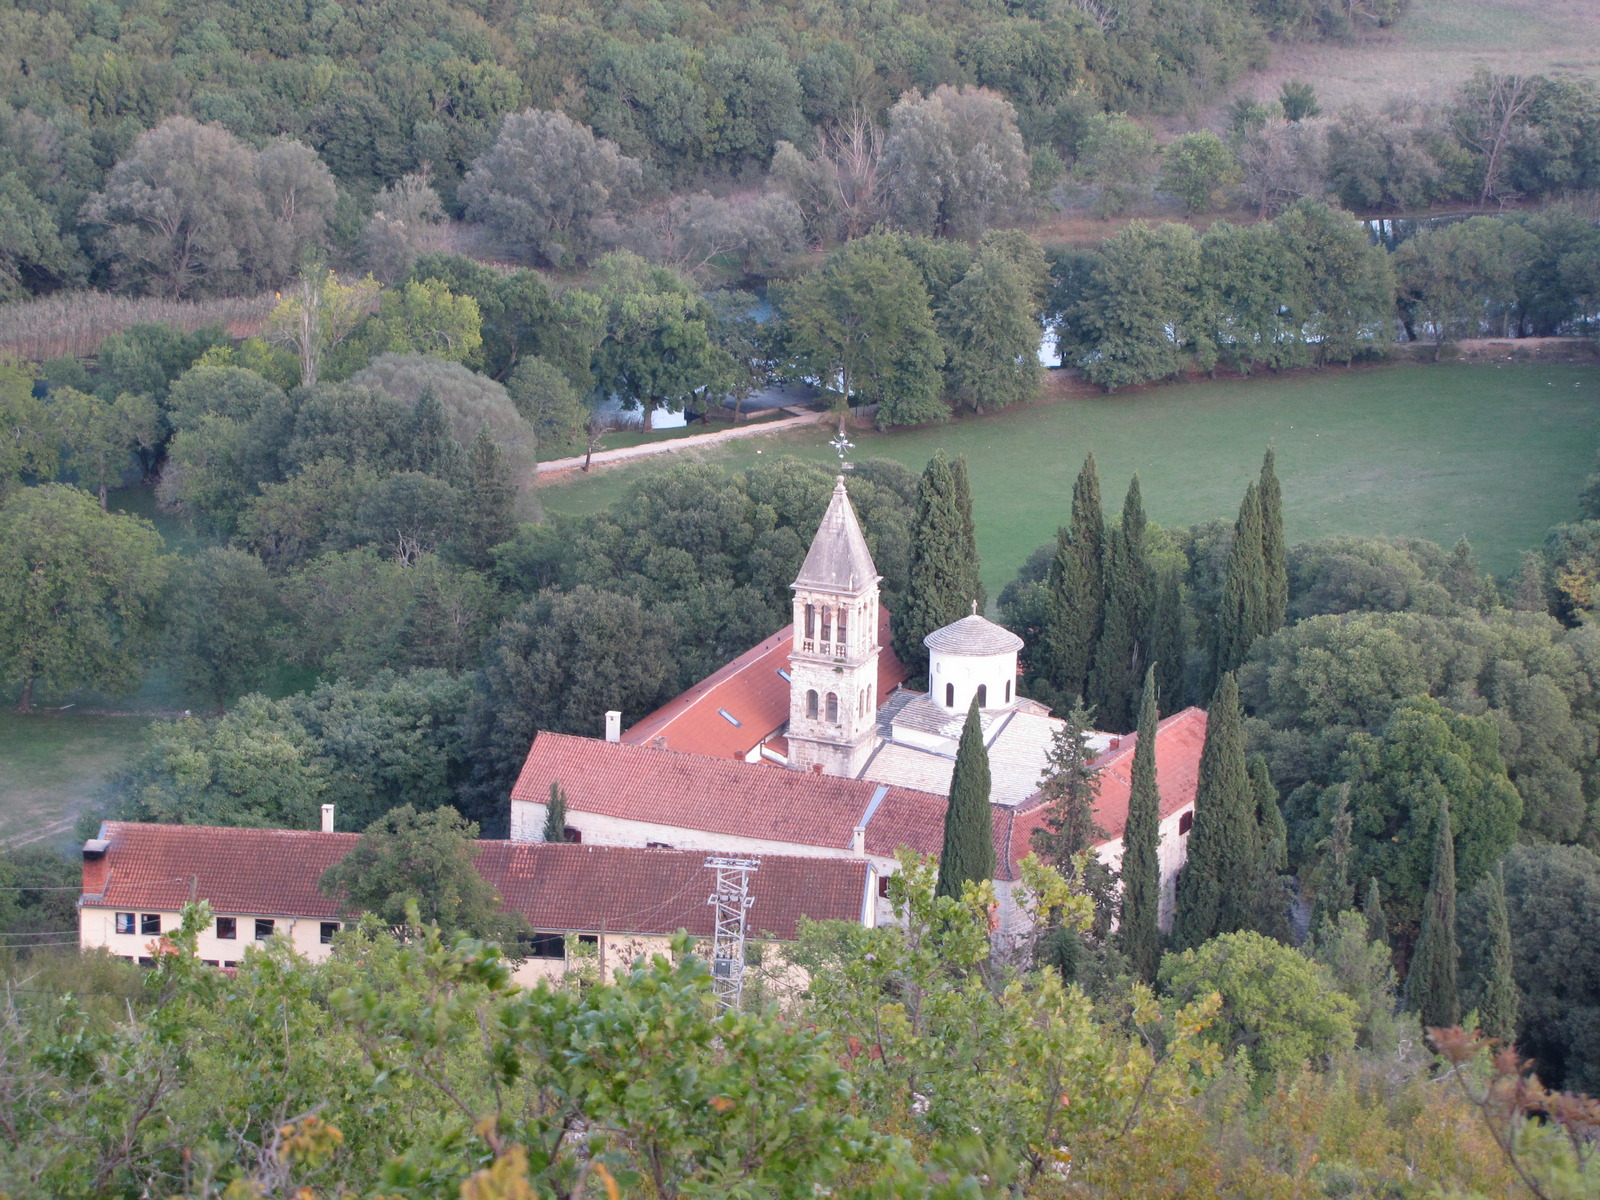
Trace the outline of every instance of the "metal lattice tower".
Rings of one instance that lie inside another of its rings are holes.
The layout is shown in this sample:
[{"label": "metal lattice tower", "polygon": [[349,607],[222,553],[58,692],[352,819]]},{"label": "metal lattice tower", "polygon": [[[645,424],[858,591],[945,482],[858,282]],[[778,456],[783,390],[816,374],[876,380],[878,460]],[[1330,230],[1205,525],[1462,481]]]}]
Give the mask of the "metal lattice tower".
[{"label": "metal lattice tower", "polygon": [[716,871],[716,890],[707,902],[715,908],[715,917],[712,952],[713,995],[720,1009],[738,1009],[741,1003],[745,962],[745,914],[755,899],[749,893],[749,875],[759,869],[759,859],[708,857],[703,865]]}]

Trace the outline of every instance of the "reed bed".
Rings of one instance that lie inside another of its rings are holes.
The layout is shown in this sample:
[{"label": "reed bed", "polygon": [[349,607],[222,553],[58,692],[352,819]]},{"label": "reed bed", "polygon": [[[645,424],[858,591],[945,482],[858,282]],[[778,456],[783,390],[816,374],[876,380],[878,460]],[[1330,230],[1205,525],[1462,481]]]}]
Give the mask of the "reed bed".
[{"label": "reed bed", "polygon": [[73,292],[0,305],[0,355],[38,362],[63,356],[86,357],[95,354],[104,338],[139,324],[166,324],[191,332],[208,325],[222,324],[235,339],[258,334],[277,300],[271,292],[252,297],[220,298],[190,301],[116,295],[98,292]]}]

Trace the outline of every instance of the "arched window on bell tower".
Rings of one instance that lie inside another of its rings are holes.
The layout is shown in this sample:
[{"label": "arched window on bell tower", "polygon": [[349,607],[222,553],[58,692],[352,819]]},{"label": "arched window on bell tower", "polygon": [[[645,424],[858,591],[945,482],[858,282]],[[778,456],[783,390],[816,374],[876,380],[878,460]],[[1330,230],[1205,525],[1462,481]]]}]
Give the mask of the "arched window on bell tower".
[{"label": "arched window on bell tower", "polygon": [[838,723],[839,719],[839,702],[837,694],[831,692],[827,695],[826,702],[826,720],[832,723]]},{"label": "arched window on bell tower", "polygon": [[806,716],[814,720],[818,715],[819,699],[818,692],[814,690],[808,690],[806,694]]}]

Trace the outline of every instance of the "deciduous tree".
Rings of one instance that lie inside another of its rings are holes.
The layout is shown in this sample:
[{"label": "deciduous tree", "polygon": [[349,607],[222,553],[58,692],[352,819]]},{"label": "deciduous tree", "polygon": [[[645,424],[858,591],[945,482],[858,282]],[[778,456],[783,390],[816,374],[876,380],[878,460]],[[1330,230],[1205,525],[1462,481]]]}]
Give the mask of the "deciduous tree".
[{"label": "deciduous tree", "polygon": [[60,692],[87,686],[119,694],[133,687],[154,640],[167,567],[160,536],[145,519],[103,512],[91,495],[62,484],[47,484],[18,493],[0,507],[0,676],[21,684],[18,712],[31,712],[36,687]]},{"label": "deciduous tree", "polygon": [[909,91],[890,109],[883,161],[892,182],[888,194],[892,217],[901,228],[937,236],[975,237],[987,228],[1019,216],[1029,196],[1031,171],[1012,105],[996,93],[982,88],[941,86],[925,97]]}]

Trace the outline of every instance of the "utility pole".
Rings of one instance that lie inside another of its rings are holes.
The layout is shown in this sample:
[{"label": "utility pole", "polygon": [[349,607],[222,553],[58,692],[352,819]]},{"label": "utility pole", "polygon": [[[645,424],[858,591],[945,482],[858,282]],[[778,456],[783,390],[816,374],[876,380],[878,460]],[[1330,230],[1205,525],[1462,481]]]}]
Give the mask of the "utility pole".
[{"label": "utility pole", "polygon": [[713,995],[720,1009],[737,1010],[741,1004],[745,961],[745,914],[755,899],[749,893],[749,876],[759,869],[759,859],[708,857],[703,865],[716,871],[716,890],[707,901],[715,910],[712,956],[713,978]]}]

